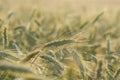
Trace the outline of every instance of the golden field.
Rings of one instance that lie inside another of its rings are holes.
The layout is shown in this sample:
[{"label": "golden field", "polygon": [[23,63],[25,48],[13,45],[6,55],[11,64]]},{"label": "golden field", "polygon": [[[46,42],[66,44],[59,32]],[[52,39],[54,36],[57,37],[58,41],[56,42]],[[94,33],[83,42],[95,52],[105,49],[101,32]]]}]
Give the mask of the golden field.
[{"label": "golden field", "polygon": [[120,80],[120,30],[120,1],[118,0],[62,0],[0,0],[0,80]]}]

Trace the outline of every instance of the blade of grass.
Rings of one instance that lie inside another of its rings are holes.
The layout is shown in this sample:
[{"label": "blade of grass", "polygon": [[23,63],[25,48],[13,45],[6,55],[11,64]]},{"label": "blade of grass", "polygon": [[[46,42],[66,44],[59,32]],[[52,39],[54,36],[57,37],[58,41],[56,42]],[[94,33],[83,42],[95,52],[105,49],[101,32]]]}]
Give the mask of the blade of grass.
[{"label": "blade of grass", "polygon": [[55,47],[60,46],[66,44],[73,43],[75,41],[71,40],[67,39],[69,40],[60,40],[48,43],[44,46],[44,48],[51,47]]},{"label": "blade of grass", "polygon": [[56,66],[59,70],[63,70],[63,67],[60,62],[56,60],[56,59],[50,56],[46,55],[40,55],[40,57],[50,62],[51,62],[56,65]]},{"label": "blade of grass", "polygon": [[119,68],[114,75],[113,80],[117,80],[120,79],[120,78],[117,77],[120,75],[120,68]]},{"label": "blade of grass", "polygon": [[7,41],[8,43],[7,32],[7,31],[6,26],[3,31],[3,45],[5,50],[7,47],[7,43],[8,45]]},{"label": "blade of grass", "polygon": [[39,54],[40,51],[35,51],[33,52],[24,58],[23,59],[22,61],[21,59],[21,63],[24,63],[29,61],[30,59],[31,61],[31,57],[32,58],[38,54]]},{"label": "blade of grass", "polygon": [[74,51],[72,53],[74,61],[75,59],[76,64],[79,68],[82,75],[83,79],[85,79],[85,69],[82,63],[78,54]]},{"label": "blade of grass", "polygon": [[33,72],[28,69],[30,68],[28,68],[24,66],[24,67],[21,65],[10,63],[6,61],[0,61],[0,69],[4,71],[9,71],[7,70],[12,71],[14,71],[19,73],[23,72],[21,73],[31,73]]},{"label": "blade of grass", "polygon": [[6,58],[11,59],[16,61],[20,61],[18,60],[20,59],[13,56],[8,53],[4,52],[0,52],[0,56]]},{"label": "blade of grass", "polygon": [[105,12],[100,12],[102,13],[98,14],[92,22],[92,24],[95,24],[98,20],[104,13]]}]

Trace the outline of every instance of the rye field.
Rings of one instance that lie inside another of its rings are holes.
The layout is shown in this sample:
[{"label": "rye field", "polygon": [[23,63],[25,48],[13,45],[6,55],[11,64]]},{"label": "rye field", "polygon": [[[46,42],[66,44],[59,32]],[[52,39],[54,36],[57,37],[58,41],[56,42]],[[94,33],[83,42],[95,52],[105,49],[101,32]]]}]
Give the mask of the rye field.
[{"label": "rye field", "polygon": [[108,0],[95,1],[95,0],[90,1],[90,0],[81,1],[73,0],[60,0],[62,1],[54,0],[50,0],[52,1],[46,0],[12,0],[14,1],[6,0],[0,0],[0,80],[120,80],[120,7],[119,5],[120,1],[118,0],[113,1],[113,0],[108,1]]}]

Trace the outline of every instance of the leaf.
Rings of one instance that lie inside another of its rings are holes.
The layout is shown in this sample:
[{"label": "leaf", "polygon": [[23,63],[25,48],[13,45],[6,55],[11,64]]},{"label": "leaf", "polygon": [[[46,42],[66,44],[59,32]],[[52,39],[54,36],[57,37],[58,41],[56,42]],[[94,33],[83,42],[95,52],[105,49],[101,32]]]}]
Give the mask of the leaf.
[{"label": "leaf", "polygon": [[95,24],[98,20],[104,13],[105,12],[100,12],[102,13],[98,14],[92,22],[92,24]]},{"label": "leaf", "polygon": [[11,59],[16,61],[20,60],[19,59],[5,52],[0,52],[0,56],[6,58]]},{"label": "leaf", "polygon": [[88,21],[84,22],[80,27],[80,29],[82,29],[90,22]]},{"label": "leaf", "polygon": [[12,71],[26,73],[32,73],[32,71],[28,70],[30,69],[25,66],[24,67],[21,65],[19,65],[15,63],[10,63],[6,61],[0,61],[0,69],[4,71],[8,71],[6,70]]},{"label": "leaf", "polygon": [[85,77],[85,69],[80,59],[78,54],[74,51],[73,51],[72,55],[73,53],[73,58],[75,61],[77,66],[78,66],[83,77],[84,79]]}]

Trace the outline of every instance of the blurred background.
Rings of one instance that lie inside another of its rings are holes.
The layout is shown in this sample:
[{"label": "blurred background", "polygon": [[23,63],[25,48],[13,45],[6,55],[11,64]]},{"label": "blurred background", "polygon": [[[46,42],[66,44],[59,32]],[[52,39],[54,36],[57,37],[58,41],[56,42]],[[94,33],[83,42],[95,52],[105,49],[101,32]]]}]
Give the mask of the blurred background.
[{"label": "blurred background", "polygon": [[24,6],[25,7],[38,7],[43,10],[48,11],[56,12],[57,11],[66,10],[65,8],[72,10],[74,10],[74,12],[78,12],[87,11],[90,13],[96,11],[101,11],[99,10],[104,11],[102,10],[106,11],[115,10],[113,11],[119,10],[120,6],[120,0],[0,0],[0,7],[1,9],[4,8],[11,10],[9,9],[15,9],[15,8]]}]

